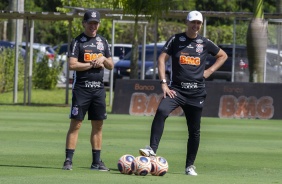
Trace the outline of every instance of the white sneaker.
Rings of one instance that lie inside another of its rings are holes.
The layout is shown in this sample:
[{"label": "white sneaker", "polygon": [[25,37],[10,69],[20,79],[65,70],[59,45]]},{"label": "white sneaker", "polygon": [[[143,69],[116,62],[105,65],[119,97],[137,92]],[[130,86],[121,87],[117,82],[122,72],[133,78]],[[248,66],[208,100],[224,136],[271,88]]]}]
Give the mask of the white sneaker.
[{"label": "white sneaker", "polygon": [[152,156],[156,156],[156,155],[150,146],[147,146],[143,149],[139,149],[139,151],[140,155],[148,157]]},{"label": "white sneaker", "polygon": [[196,167],[193,165],[191,165],[187,167],[185,171],[186,176],[187,175],[196,176],[198,175],[195,171]]}]

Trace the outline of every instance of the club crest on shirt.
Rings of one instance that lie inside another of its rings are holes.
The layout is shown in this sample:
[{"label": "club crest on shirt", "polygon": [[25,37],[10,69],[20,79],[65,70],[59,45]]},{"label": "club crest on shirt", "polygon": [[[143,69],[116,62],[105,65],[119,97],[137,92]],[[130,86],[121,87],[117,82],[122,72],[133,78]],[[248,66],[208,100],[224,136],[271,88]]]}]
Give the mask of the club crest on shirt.
[{"label": "club crest on shirt", "polygon": [[182,37],[179,37],[179,41],[186,41],[186,38],[184,36],[180,36]]},{"label": "club crest on shirt", "polygon": [[201,44],[196,44],[196,52],[200,54],[201,53],[203,52],[203,45]]},{"label": "club crest on shirt", "polygon": [[77,114],[78,116],[78,107],[73,107],[72,110],[72,115],[76,116]]},{"label": "club crest on shirt", "polygon": [[97,42],[97,49],[100,50],[104,50],[104,46],[102,42]]}]

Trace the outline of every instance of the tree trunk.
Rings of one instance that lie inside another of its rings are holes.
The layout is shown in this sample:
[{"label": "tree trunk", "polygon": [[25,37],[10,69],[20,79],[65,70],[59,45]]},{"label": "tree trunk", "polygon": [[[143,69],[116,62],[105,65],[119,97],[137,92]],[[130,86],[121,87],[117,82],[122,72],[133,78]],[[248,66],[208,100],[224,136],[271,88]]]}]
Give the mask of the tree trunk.
[{"label": "tree trunk", "polygon": [[133,45],[131,55],[130,72],[130,79],[138,79],[138,58],[139,54],[138,39],[138,16],[136,16],[137,18],[135,19],[134,28],[133,36],[132,47]]},{"label": "tree trunk", "polygon": [[268,22],[264,20],[263,15],[263,7],[262,9],[263,0],[256,0],[256,4],[255,8],[254,17],[251,21],[248,28],[247,35],[247,51],[249,63],[250,78],[250,82],[264,82],[264,77],[265,73],[264,73],[267,44],[267,30]]},{"label": "tree trunk", "polygon": [[[278,24],[277,27],[277,43],[278,51],[281,51],[282,45],[281,46],[282,34],[282,28],[281,24]],[[276,1],[276,5],[277,11],[275,12],[279,13],[282,13],[282,0],[278,0]],[[277,55],[278,61],[280,61],[280,57],[278,56]]]},{"label": "tree trunk", "polygon": [[[8,20],[7,29],[7,37],[9,41],[15,41],[16,35],[16,19],[10,19]],[[10,0],[9,3],[9,9],[12,11],[19,11],[23,12],[24,10],[24,0]],[[23,19],[19,19],[18,22],[18,32],[19,30],[18,39],[19,43],[23,42],[22,41],[23,28],[23,24],[24,20]]]}]

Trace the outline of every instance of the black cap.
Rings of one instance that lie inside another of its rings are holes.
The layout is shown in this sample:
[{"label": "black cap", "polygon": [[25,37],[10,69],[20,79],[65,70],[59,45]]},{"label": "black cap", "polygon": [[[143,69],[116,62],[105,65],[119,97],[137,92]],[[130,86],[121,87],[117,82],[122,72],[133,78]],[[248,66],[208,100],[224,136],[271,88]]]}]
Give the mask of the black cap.
[{"label": "black cap", "polygon": [[83,20],[87,22],[93,21],[100,22],[100,13],[97,11],[92,10],[85,12],[84,17],[84,18]]}]

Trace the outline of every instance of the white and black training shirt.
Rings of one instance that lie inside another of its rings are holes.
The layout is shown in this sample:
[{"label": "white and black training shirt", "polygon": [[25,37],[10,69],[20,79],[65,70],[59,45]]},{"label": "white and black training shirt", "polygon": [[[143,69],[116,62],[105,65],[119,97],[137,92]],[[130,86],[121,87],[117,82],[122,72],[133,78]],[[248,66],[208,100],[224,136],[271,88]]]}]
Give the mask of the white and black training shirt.
[{"label": "white and black training shirt", "polygon": [[170,86],[176,88],[181,89],[182,92],[189,94],[195,94],[195,92],[205,88],[205,80],[203,76],[205,68],[205,62],[208,55],[210,54],[214,56],[219,52],[220,48],[216,45],[210,40],[200,35],[193,39],[186,36],[185,32],[183,33],[175,34],[168,40],[164,46],[162,51],[166,53],[171,56],[172,62],[171,73],[172,71]]},{"label": "white and black training shirt", "polygon": [[[97,34],[95,37],[89,37],[83,33],[80,34],[80,35],[75,38],[72,42],[70,46],[70,49],[68,53],[68,57],[71,57],[78,58],[78,62],[80,62],[85,63],[90,62],[98,58],[99,57],[104,56],[107,58],[111,57],[110,47],[109,46],[107,40],[103,37]],[[74,74],[73,79],[74,77],[73,85],[76,85],[80,87],[87,88],[103,88],[104,86],[103,81],[104,69],[102,68],[91,68],[91,69],[84,71],[75,71]]]}]

